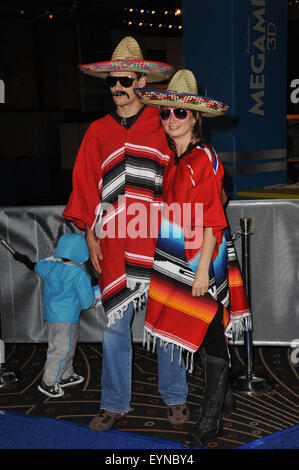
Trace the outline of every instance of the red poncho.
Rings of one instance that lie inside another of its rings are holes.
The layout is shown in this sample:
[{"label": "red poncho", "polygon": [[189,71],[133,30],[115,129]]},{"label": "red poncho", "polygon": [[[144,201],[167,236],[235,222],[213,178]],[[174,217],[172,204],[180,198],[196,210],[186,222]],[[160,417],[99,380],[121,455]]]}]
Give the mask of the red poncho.
[{"label": "red poncho", "polygon": [[208,294],[198,297],[192,297],[191,290],[201,251],[202,239],[188,245],[186,218],[182,217],[175,220],[172,211],[163,216],[162,223],[157,243],[147,305],[145,328],[148,333],[148,342],[152,337],[159,338],[165,342],[175,344],[181,348],[193,353],[199,348],[211,322],[216,314],[220,303],[224,304],[223,324],[225,329],[230,320],[234,321],[239,315],[249,314],[249,310],[242,279],[234,253],[222,203],[222,187],[223,167],[213,148],[205,144],[199,144],[189,153],[178,159],[173,155],[164,174],[163,189],[163,198],[168,207],[175,202],[183,209],[183,204],[189,203],[194,210],[195,203],[202,203],[202,218],[193,210],[187,220],[193,231],[211,227],[217,240],[210,266],[209,276],[210,282]]},{"label": "red poncho", "polygon": [[99,284],[102,294],[102,303],[110,324],[122,316],[123,312],[131,301],[137,303],[148,290],[156,240],[150,233],[150,205],[161,199],[163,171],[169,160],[169,150],[163,129],[160,124],[158,109],[146,107],[128,130],[110,115],[93,122],[87,131],[80,148],[73,171],[73,190],[63,214],[65,218],[72,220],[78,227],[84,229],[86,224],[99,236],[103,259],[100,263],[102,272],[99,276]]}]

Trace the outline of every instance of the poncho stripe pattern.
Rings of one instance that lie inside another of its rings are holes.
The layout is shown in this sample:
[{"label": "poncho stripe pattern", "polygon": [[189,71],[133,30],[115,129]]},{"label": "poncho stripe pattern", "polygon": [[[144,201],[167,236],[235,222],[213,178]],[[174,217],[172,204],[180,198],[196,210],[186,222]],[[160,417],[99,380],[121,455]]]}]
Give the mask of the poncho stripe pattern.
[{"label": "poncho stripe pattern", "polygon": [[[171,342],[193,353],[198,349],[212,320],[217,311],[220,301],[224,306],[224,329],[227,325],[229,320],[229,291],[227,277],[227,248],[225,236],[220,244],[217,257],[210,265],[209,275],[210,279],[208,294],[202,297],[192,297],[190,293],[195,274],[188,263],[183,250],[184,237],[183,233],[181,239],[175,238],[163,239],[160,232],[156,250],[152,277],[150,285],[148,307],[145,324],[145,328],[150,334],[158,337],[167,343]],[[169,223],[163,219],[162,225]],[[155,303],[161,305],[156,307]]]},{"label": "poncho stripe pattern", "polygon": [[117,318],[122,318],[123,312],[133,300],[136,307],[147,295],[153,260],[156,238],[150,236],[150,205],[161,201],[163,172],[169,161],[169,150],[163,129],[160,124],[159,113],[157,109],[146,107],[135,122],[128,130],[110,115],[93,122],[89,127],[80,147],[73,173],[73,191],[63,215],[74,222],[79,228],[84,228],[85,224],[92,229],[100,240],[100,245],[103,256],[99,278],[99,284],[102,295],[102,303],[108,318],[108,325],[113,324]]},{"label": "poncho stripe pattern", "polygon": [[[150,212],[149,205],[161,197],[162,163],[166,161],[166,157],[153,148],[147,146],[135,145],[126,142],[125,146],[107,158],[102,165],[103,179],[102,202],[102,218],[99,226],[95,228],[99,235],[101,229],[109,232],[109,226],[113,225],[111,235],[115,229],[115,236],[120,235],[124,237],[123,241],[129,239],[131,235],[128,231],[131,218],[129,206],[137,202],[142,205],[146,218],[143,222],[147,228],[147,217]],[[114,318],[121,318],[130,301],[135,300],[135,306],[142,295],[147,292],[153,261],[153,256],[149,256],[142,253],[131,253],[126,250],[127,242],[124,246],[125,252],[125,275],[113,281],[104,288],[102,294],[102,302],[109,319],[113,322]],[[105,214],[105,204],[111,205]],[[123,224],[119,225],[123,216]]]},{"label": "poncho stripe pattern", "polygon": [[200,242],[191,246],[187,244],[185,223],[174,223],[172,214],[163,217],[156,248],[150,286],[145,323],[145,331],[148,344],[158,338],[166,344],[171,343],[192,354],[199,349],[210,324],[219,308],[219,304],[223,304],[223,328],[230,326],[231,337],[236,333],[235,321],[240,319],[239,315],[250,314],[243,283],[222,203],[222,189],[223,167],[213,148],[205,144],[200,144],[179,158],[174,154],[164,174],[163,189],[163,197],[168,206],[176,202],[181,208],[187,201],[192,207],[200,201],[203,205],[202,218],[194,213],[191,219],[191,227],[198,230],[211,227],[217,243],[209,266],[209,290],[204,296],[192,297],[192,286],[199,261],[202,247]]}]

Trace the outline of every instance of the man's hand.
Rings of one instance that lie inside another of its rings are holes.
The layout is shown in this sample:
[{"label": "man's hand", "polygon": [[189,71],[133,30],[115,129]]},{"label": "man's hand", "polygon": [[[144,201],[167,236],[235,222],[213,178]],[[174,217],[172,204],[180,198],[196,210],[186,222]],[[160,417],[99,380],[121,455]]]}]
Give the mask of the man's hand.
[{"label": "man's hand", "polygon": [[95,298],[94,302],[91,306],[90,308],[89,306],[89,309],[93,309],[96,305],[97,303],[100,299],[99,298]]},{"label": "man's hand", "polygon": [[100,246],[100,241],[95,239],[95,237],[93,233],[89,227],[85,226],[85,236],[89,251],[90,255],[90,258],[95,269],[98,273],[101,273],[100,263],[99,263],[103,258]]}]

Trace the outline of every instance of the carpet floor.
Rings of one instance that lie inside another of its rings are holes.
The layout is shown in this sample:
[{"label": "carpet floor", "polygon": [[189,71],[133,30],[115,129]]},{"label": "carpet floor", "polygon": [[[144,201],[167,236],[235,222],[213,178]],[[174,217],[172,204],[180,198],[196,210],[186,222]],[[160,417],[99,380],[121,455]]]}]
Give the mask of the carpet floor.
[{"label": "carpet floor", "polygon": [[0,411],[0,448],[8,450],[14,449],[23,450],[31,449],[38,450],[61,449],[68,450],[73,449],[96,450],[107,450],[116,449],[120,450],[135,449],[141,450],[156,449],[182,449],[182,446],[174,441],[170,441],[138,435],[134,433],[119,431],[111,429],[104,432],[95,432],[89,429],[88,425],[68,421],[58,420],[54,418],[49,418],[4,411]]},{"label": "carpet floor", "polygon": [[[98,413],[101,388],[100,382],[102,353],[101,344],[95,343],[79,343],[74,363],[76,372],[84,376],[86,381],[76,387],[66,389],[63,397],[55,399],[47,398],[36,389],[42,377],[47,347],[44,343],[5,344],[7,368],[20,372],[20,380],[0,389],[0,410],[8,412],[40,417],[52,418],[63,421],[87,425],[94,415]],[[299,424],[299,377],[298,368],[292,363],[288,347],[254,347],[253,353],[254,363],[254,372],[257,376],[266,377],[270,390],[252,395],[244,394],[234,389],[234,397],[236,401],[236,410],[223,416],[223,434],[206,444],[209,449],[236,449],[252,442],[283,431],[295,427]],[[140,344],[134,344],[134,358],[132,396],[132,413],[114,423],[113,429],[137,435],[181,444],[183,438],[193,425],[192,420],[183,425],[172,426],[167,420],[165,407],[157,389],[157,362],[156,355],[148,351]],[[200,404],[203,390],[203,372],[199,359],[192,374],[188,374],[189,392],[188,405]],[[244,352],[242,346],[233,346],[231,350],[233,376],[238,377],[244,372]]]}]

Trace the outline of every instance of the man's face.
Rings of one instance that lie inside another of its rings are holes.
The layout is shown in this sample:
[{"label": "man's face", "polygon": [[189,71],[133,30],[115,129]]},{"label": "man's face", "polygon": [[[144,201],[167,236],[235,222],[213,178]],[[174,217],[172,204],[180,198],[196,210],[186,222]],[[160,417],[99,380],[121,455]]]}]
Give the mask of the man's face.
[{"label": "man's face", "polygon": [[[144,87],[146,82],[146,77],[141,77],[138,81],[135,73],[130,71],[117,71],[113,72],[110,72],[108,76],[113,77],[128,77],[132,80],[127,81],[131,83],[125,83],[121,84],[121,83],[118,79],[114,85],[114,83],[110,86],[110,90],[115,104],[119,107],[120,106],[125,106],[130,105],[139,100],[134,91],[134,88],[139,88]],[[130,86],[123,86],[128,85]]]}]

